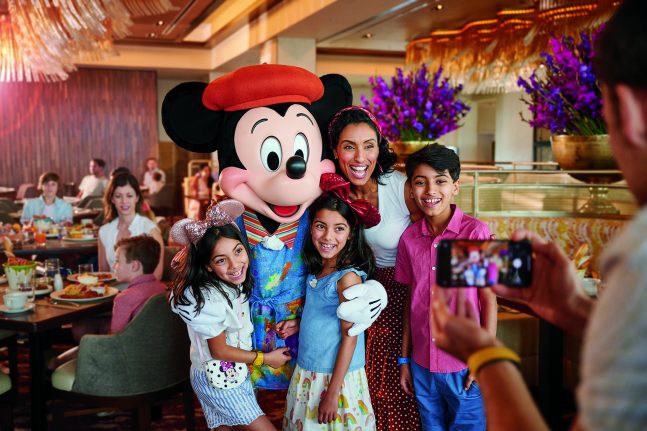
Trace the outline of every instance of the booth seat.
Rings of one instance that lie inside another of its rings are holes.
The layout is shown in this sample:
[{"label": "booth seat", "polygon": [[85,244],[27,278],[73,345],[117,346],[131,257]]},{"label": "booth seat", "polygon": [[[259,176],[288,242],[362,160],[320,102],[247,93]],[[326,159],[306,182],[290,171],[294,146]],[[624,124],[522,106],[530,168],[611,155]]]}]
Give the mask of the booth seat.
[{"label": "booth seat", "polygon": [[[548,241],[556,243],[564,249],[567,255],[572,257],[581,244],[587,243],[592,257],[590,269],[595,273],[599,268],[599,259],[605,247],[622,229],[626,220],[577,217],[570,218],[566,217],[512,217],[498,216],[496,217],[478,217],[489,225],[488,226],[497,239],[507,239],[517,229],[527,229],[535,232]],[[538,319],[525,313],[512,313],[503,311],[498,314],[497,338],[520,355],[522,360],[521,371],[528,385],[533,386],[538,383],[537,365],[538,361]],[[567,333],[564,338],[564,356],[563,360],[564,386],[573,391],[579,380],[579,367],[581,340]]]}]

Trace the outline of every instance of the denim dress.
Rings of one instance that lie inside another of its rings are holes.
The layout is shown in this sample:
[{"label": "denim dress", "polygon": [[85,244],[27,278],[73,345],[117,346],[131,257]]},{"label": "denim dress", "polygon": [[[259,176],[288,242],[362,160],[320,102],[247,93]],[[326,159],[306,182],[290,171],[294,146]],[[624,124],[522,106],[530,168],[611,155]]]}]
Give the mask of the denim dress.
[{"label": "denim dress", "polygon": [[375,417],[372,408],[364,366],[365,362],[364,335],[359,335],[353,356],[340,391],[337,418],[332,424],[318,424],[318,406],[328,387],[334,368],[341,341],[340,321],[336,314],[336,310],[340,303],[336,283],[349,272],[356,273],[364,282],[367,274],[354,268],[348,268],[327,275],[319,279],[310,274],[307,278],[306,287],[306,301],[300,325],[297,366],[292,377],[288,391],[286,411],[283,430],[353,430],[362,431],[375,429]]}]

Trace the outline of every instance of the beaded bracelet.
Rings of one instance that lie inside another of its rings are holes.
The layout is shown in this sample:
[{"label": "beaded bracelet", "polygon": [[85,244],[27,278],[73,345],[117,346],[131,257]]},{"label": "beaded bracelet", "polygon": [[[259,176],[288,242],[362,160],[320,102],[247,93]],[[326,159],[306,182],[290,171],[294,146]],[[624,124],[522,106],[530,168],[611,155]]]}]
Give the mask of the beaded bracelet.
[{"label": "beaded bracelet", "polygon": [[512,362],[519,367],[520,361],[520,357],[513,351],[507,347],[497,346],[492,346],[483,348],[470,355],[467,361],[468,366],[471,375],[475,377],[481,368],[490,363],[503,360],[507,360]]}]

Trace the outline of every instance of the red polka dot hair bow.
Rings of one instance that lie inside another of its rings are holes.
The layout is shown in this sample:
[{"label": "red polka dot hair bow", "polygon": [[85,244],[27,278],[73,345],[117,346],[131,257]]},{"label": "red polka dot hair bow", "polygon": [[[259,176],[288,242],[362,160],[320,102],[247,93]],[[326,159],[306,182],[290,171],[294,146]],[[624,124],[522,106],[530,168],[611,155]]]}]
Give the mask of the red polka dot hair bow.
[{"label": "red polka dot hair bow", "polygon": [[354,200],[350,198],[350,183],[337,174],[333,173],[325,173],[321,175],[320,184],[320,188],[326,193],[332,194],[347,204],[367,229],[375,226],[380,223],[381,217],[377,208],[368,201],[363,199],[358,199]]}]

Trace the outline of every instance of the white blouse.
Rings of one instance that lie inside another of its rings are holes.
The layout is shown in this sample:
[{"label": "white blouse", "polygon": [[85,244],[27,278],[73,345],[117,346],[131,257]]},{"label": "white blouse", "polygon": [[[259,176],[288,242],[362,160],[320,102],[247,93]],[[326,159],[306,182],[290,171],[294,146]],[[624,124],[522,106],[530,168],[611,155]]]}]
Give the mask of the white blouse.
[{"label": "white blouse", "polygon": [[[224,296],[214,288],[204,287],[201,290],[205,300],[203,308],[196,314],[195,307],[196,301],[190,289],[185,289],[185,297],[190,305],[173,306],[173,310],[186,322],[191,344],[190,358],[193,366],[201,370],[202,362],[213,359],[210,355],[207,340],[215,337],[225,332],[227,345],[241,348],[248,351],[252,349],[252,337],[253,327],[250,317],[249,301],[245,301],[242,295],[237,297],[231,288],[223,287],[232,305],[228,304]],[[205,357],[201,360],[199,352],[200,348],[195,343],[201,342],[201,348]]]},{"label": "white blouse", "polygon": [[384,175],[380,180],[385,184],[378,184],[378,202],[381,219],[379,224],[365,231],[365,237],[375,256],[376,266],[382,268],[395,266],[398,243],[401,235],[411,223],[409,210],[405,203],[404,192],[406,176],[397,171]]},{"label": "white blouse", "polygon": [[[116,218],[109,223],[102,226],[99,230],[99,237],[104,247],[105,255],[111,271],[113,271],[116,258],[114,247],[117,239],[119,218]],[[159,227],[151,220],[139,214],[136,214],[128,229],[131,237],[144,234],[148,234],[150,235],[153,230],[157,230],[159,233]]]}]

